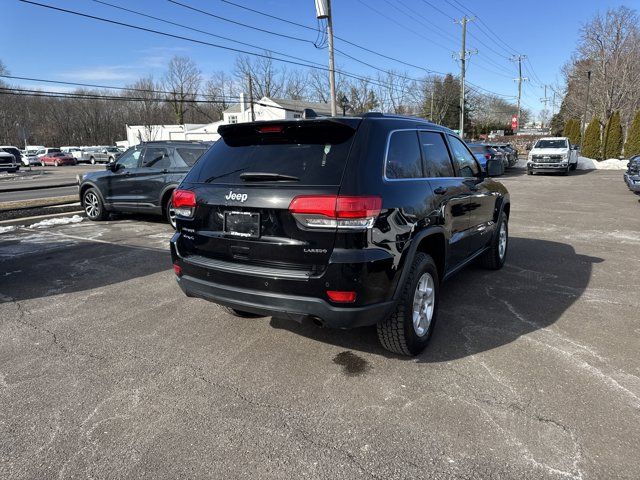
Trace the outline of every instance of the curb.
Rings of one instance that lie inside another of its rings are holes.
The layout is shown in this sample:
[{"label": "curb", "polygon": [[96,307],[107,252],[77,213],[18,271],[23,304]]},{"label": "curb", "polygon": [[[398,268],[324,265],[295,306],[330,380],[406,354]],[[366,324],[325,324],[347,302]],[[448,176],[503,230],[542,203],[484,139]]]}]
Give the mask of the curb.
[{"label": "curb", "polygon": [[42,185],[18,187],[14,187],[4,188],[0,187],[0,193],[8,193],[13,192],[34,190],[51,189],[59,188],[76,186],[78,185],[77,180],[73,182],[69,182],[61,184],[49,185]]},{"label": "curb", "polygon": [[78,211],[73,211],[33,216],[0,221],[0,226],[22,226],[26,227],[43,220],[60,217],[70,217],[76,215],[78,215],[82,217],[86,217],[85,211],[80,210]]}]

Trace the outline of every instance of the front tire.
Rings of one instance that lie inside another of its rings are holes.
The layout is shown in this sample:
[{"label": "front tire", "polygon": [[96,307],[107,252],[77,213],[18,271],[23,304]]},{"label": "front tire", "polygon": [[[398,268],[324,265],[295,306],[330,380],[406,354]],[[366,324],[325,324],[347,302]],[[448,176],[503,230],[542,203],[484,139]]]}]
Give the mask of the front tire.
[{"label": "front tire", "polygon": [[94,157],[91,157],[90,159],[90,163],[94,165],[96,164],[96,161]]},{"label": "front tire", "polygon": [[385,319],[378,323],[377,332],[379,340],[384,348],[396,354],[414,356],[422,352],[430,340],[437,318],[439,295],[439,278],[436,264],[431,256],[420,251],[415,256],[408,275],[403,285],[402,290],[394,311]]},{"label": "front tire", "polygon": [[54,164],[55,167],[59,167],[60,166],[58,161],[55,161]]},{"label": "front tire", "polygon": [[496,225],[496,229],[488,251],[484,253],[481,259],[483,267],[492,270],[498,270],[502,268],[505,262],[508,248],[508,218],[504,212],[501,212]]},{"label": "front tire", "polygon": [[107,216],[107,212],[105,211],[103,203],[99,194],[95,188],[89,188],[83,195],[82,199],[82,203],[84,207],[86,215],[90,220],[94,221],[98,221],[105,220]]}]

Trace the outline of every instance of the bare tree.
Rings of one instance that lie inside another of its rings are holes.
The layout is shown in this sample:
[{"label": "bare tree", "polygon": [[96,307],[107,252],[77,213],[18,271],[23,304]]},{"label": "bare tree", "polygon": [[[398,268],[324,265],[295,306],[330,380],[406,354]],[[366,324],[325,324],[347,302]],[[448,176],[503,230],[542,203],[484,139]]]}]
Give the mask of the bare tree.
[{"label": "bare tree", "polygon": [[615,9],[610,9],[604,14],[599,14],[582,27],[580,41],[576,51],[569,63],[563,69],[566,81],[566,93],[560,113],[564,120],[582,117],[585,103],[588,78],[587,71],[591,72],[591,91],[587,122],[591,116],[598,116],[603,124],[614,111],[620,111],[623,124],[629,124],[633,115],[640,107],[640,19],[634,10],[622,6]]},{"label": "bare tree", "polygon": [[247,56],[241,56],[236,59],[235,73],[238,83],[242,84],[246,84],[248,78],[251,77],[253,86],[253,98],[258,99],[264,97],[276,98],[280,96],[284,93],[286,80],[286,71],[275,66],[273,61],[268,53],[266,58],[257,58],[253,59]]},{"label": "bare tree", "polygon": [[204,96],[206,101],[216,103],[206,103],[200,106],[200,111],[204,114],[212,121],[216,121],[223,118],[223,113],[231,104],[235,102],[242,88],[230,75],[222,71],[218,71],[212,75],[210,79],[206,82],[204,89]]},{"label": "bare tree", "polygon": [[193,60],[187,57],[179,56],[174,56],[169,63],[167,72],[163,83],[166,90],[171,92],[168,96],[178,124],[183,124],[185,121],[185,116],[190,109],[190,103],[196,100],[201,84],[201,72]]}]

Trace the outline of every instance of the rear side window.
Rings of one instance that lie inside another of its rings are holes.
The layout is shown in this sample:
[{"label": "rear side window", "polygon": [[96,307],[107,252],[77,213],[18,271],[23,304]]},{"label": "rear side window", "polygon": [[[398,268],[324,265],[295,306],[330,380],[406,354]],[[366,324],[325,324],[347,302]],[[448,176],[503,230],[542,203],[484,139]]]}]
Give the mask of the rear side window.
[{"label": "rear side window", "polygon": [[230,125],[220,132],[222,136],[203,156],[198,163],[199,168],[192,169],[187,178],[190,182],[221,184],[246,184],[254,181],[277,182],[277,179],[243,180],[241,174],[259,173],[284,176],[299,185],[339,185],[343,174],[355,131],[352,127],[332,121],[321,121],[312,123],[268,124],[258,126],[254,124],[238,124]]},{"label": "rear side window", "polygon": [[166,168],[170,167],[170,160],[166,149],[159,147],[147,147],[144,151],[142,162],[142,167],[157,168]]},{"label": "rear side window", "polygon": [[388,179],[397,179],[420,178],[424,177],[422,169],[422,164],[419,143],[418,145],[417,132],[414,130],[392,132],[389,142],[386,159],[385,174]]},{"label": "rear side window", "polygon": [[442,134],[435,132],[424,132],[419,132],[419,136],[425,163],[425,172],[427,177],[455,177],[449,153]]},{"label": "rear side window", "polygon": [[207,148],[184,147],[180,147],[175,149],[174,161],[175,161],[176,167],[189,167],[193,166],[200,157],[206,152]]}]

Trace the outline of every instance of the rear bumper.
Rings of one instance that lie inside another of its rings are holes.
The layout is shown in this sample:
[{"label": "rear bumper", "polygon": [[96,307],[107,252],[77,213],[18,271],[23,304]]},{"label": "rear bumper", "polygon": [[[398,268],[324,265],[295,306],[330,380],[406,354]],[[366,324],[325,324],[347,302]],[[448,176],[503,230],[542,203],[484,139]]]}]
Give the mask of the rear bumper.
[{"label": "rear bumper", "polygon": [[[183,274],[177,278],[178,284],[187,296],[201,298],[225,306],[252,313],[289,319],[300,322],[315,320],[330,328],[346,329],[377,324],[388,315],[396,303],[390,298],[371,298],[371,290],[389,292],[391,283],[382,285],[380,277],[388,278],[388,273],[380,269],[380,261],[361,258],[362,263],[352,260],[347,264],[332,265],[321,277],[306,278],[298,272],[285,270],[272,270],[253,266],[248,268],[241,264],[215,261],[195,261],[196,257],[179,255],[177,245],[181,234],[177,232],[170,243],[173,264],[181,266]],[[329,283],[334,290],[357,290],[361,304],[334,304],[324,297]],[[360,271],[356,286],[344,275],[345,271]],[[366,266],[373,266],[377,273],[372,273]]]},{"label": "rear bumper", "polygon": [[289,319],[300,322],[316,319],[329,328],[346,329],[363,326],[374,325],[387,316],[394,302],[383,303],[351,308],[335,307],[322,299],[309,297],[303,297],[271,292],[252,290],[226,286],[185,275],[177,279],[179,286],[187,296],[205,299],[221,305],[252,313]]}]

